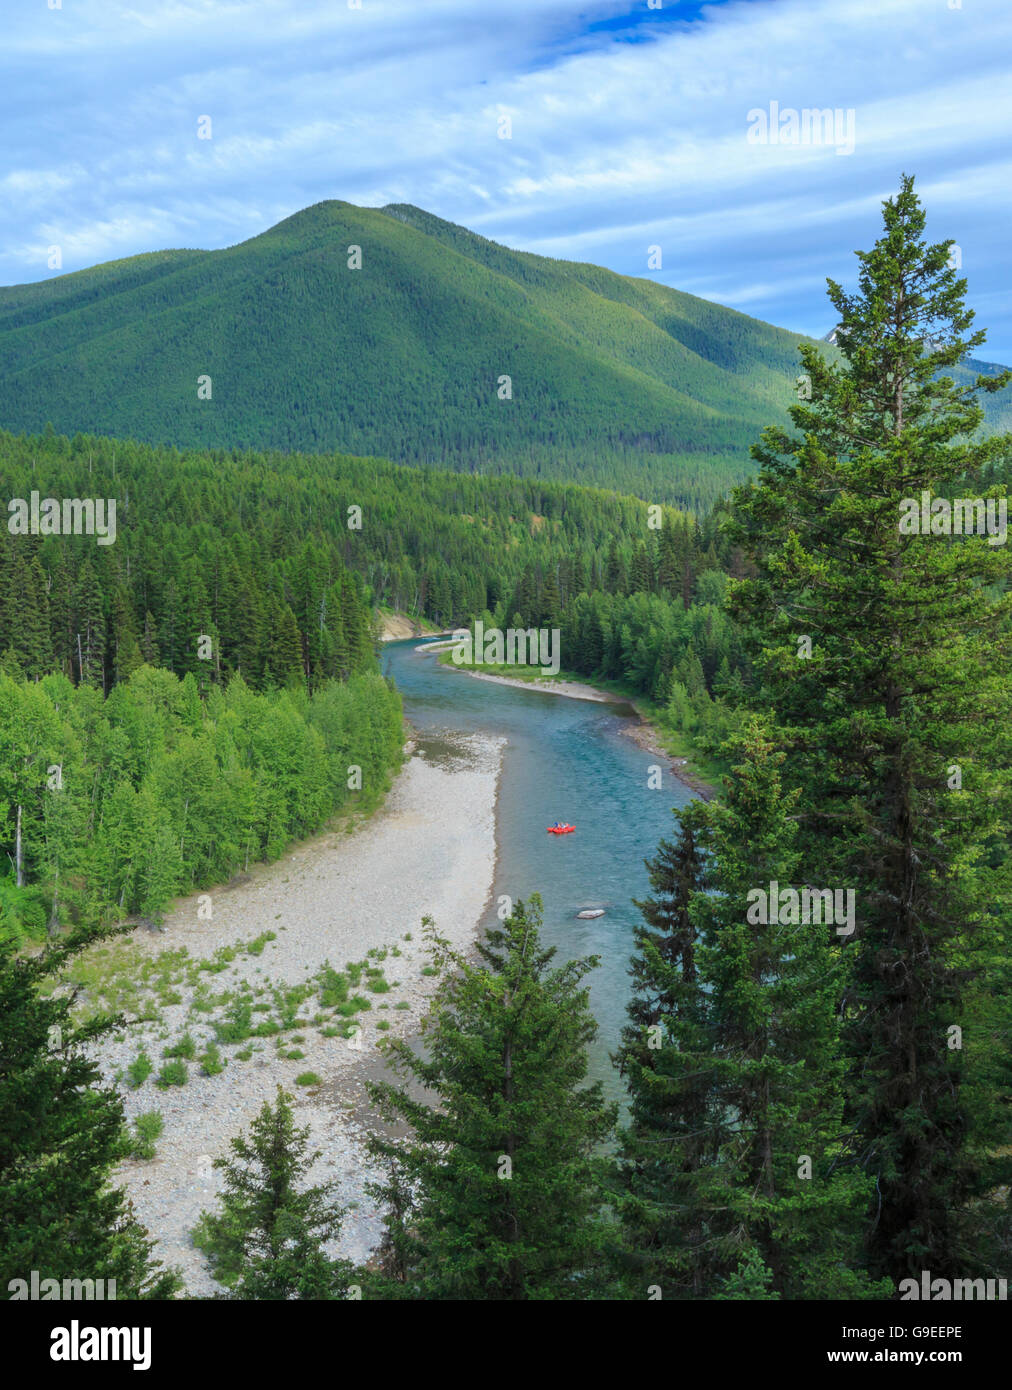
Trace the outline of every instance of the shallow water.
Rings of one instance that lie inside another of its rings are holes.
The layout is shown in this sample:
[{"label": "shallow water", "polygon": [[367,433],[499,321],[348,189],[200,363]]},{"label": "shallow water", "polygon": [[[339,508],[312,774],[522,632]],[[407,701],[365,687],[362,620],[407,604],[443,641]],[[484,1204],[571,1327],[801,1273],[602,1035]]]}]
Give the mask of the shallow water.
[{"label": "shallow water", "polygon": [[[643,859],[653,855],[659,840],[676,832],[672,808],[685,805],[693,794],[668,771],[668,761],[642,750],[619,730],[634,715],[628,705],[595,703],[481,681],[439,665],[435,657],[418,653],[419,639],[387,643],[383,657],[384,672],[393,676],[404,698],[405,714],[423,738],[427,755],[437,754],[440,731],[455,730],[497,734],[507,738],[497,812],[498,859],[493,899],[482,925],[493,924],[500,895],[526,899],[536,890],[544,901],[543,941],[567,958],[597,954],[602,964],[590,977],[591,1004],[600,1028],[591,1050],[591,1075],[602,1080],[610,1097],[619,1098],[622,1088],[608,1057],[617,1045],[629,994],[628,965],[632,949],[632,927],[640,918],[630,899],[644,897],[649,885]],[[575,834],[553,837],[545,829],[557,820],[575,824]],[[581,909],[605,907],[604,917],[580,921],[575,916]],[[648,788],[648,769],[662,766],[661,788]]]}]

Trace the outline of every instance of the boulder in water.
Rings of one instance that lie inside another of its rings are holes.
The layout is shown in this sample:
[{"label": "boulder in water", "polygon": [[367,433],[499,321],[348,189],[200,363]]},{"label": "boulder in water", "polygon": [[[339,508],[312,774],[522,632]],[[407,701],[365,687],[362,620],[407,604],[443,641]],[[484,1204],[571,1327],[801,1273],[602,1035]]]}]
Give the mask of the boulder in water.
[{"label": "boulder in water", "polygon": [[605,909],[589,909],[578,912],[576,915],[580,919],[594,919],[605,915]]}]

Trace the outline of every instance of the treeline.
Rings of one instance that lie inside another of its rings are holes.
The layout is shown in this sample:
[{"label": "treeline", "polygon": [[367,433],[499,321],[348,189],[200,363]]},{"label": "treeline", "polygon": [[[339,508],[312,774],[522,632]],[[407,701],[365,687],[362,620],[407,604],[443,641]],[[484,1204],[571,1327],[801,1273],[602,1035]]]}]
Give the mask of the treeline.
[{"label": "treeline", "polygon": [[116,498],[117,540],[105,546],[86,536],[0,534],[0,658],[9,672],[34,678],[53,670],[106,691],[145,662],[196,677],[201,690],[239,673],[253,689],[345,678],[373,662],[372,608],[383,604],[444,626],[465,621],[511,592],[526,569],[542,573],[572,562],[592,588],[605,584],[612,546],[631,557],[635,539],[647,533],[647,507],[633,499],[567,485],[478,478],[401,468],[379,460],[170,450],[79,435],[70,440],[50,433],[35,438],[0,434],[0,479],[9,498]]},{"label": "treeline", "polygon": [[[3,881],[8,929],[20,933],[129,913],[156,914],[174,893],[227,876],[252,859],[269,858],[347,802],[348,765],[361,765],[365,779],[359,801],[372,795],[398,754],[396,699],[375,676],[374,604],[385,604],[441,624],[453,624],[554,572],[567,596],[621,581],[646,530],[646,505],[589,489],[418,472],[371,460],[187,453],[79,436],[69,440],[49,432],[37,438],[0,436],[3,483],[11,498],[115,498],[116,540],[105,546],[89,535],[0,534],[0,671],[5,677],[0,757],[0,840],[9,871]],[[282,749],[290,748],[293,766],[274,764]],[[50,787],[51,767],[63,778],[61,790]]]},{"label": "treeline", "polygon": [[256,861],[277,858],[291,840],[314,833],[335,811],[376,806],[400,757],[402,716],[399,697],[375,671],[324,684],[310,696],[302,688],[256,693],[237,675],[226,688],[212,687],[202,701],[194,678],[143,665],[105,698],[93,686],[74,686],[63,674],[21,683],[0,672],[0,837],[11,871],[0,883],[0,935],[42,937],[49,931],[135,914],[156,917],[173,896],[222,881]]},{"label": "treeline", "polygon": [[754,678],[742,628],[725,606],[729,580],[752,572],[745,552],[726,535],[729,508],[725,501],[701,521],[684,514],[665,512],[662,526],[624,544],[613,540],[602,563],[589,575],[578,556],[525,568],[516,586],[482,617],[487,627],[557,627],[561,635],[561,665],[569,672],[617,682],[659,707],[661,722],[689,736],[710,754],[740,722],[738,710]]}]

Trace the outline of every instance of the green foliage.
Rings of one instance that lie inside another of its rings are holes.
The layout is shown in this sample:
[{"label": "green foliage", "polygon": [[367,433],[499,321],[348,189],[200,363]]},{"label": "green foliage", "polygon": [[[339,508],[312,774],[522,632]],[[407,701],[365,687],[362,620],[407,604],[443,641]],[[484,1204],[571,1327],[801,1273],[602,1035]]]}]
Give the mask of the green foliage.
[{"label": "green foliage", "polygon": [[844,1099],[839,1004],[844,982],[839,946],[829,924],[765,922],[751,908],[753,890],[799,882],[801,858],[796,848],[798,791],[787,792],[780,781],[783,759],[760,724],[753,721],[726,751],[732,763],[722,800],[684,812],[678,846],[664,845],[650,869],[656,894],[641,905],[646,925],[638,932],[633,977],[636,989],[620,1060],[632,1094],[632,1123],[624,1135],[621,1204],[628,1239],[627,1276],[633,1288],[659,1283],[667,1297],[743,1297],[765,1271],[774,1297],[853,1298],[887,1296],[893,1286],[872,1284],[860,1273],[862,1220],[874,1180],[841,1168]]},{"label": "green foliage", "polygon": [[[848,979],[843,1016],[850,1065],[847,1099],[852,1166],[877,1182],[867,1215],[869,1268],[897,1281],[926,1269],[951,1279],[976,1271],[997,1275],[1007,1266],[1009,1224],[994,1208],[994,1194],[1012,1180],[1009,1053],[1008,964],[1010,936],[1008,848],[1012,629],[1009,550],[978,535],[913,534],[902,526],[904,498],[1003,495],[1012,437],[975,442],[982,417],[975,395],[1004,385],[1000,376],[963,387],[952,383],[956,368],[983,340],[964,304],[966,285],[951,265],[951,244],[924,241],[925,214],[907,177],[884,207],[884,233],[870,252],[860,252],[859,286],[852,296],[830,281],[830,298],[839,317],[842,360],[831,366],[803,348],[813,399],[791,411],[796,434],[770,429],[754,452],[763,469],[757,486],[739,492],[729,535],[750,561],[751,573],[732,588],[732,605],[750,639],[760,700],[773,712],[785,754],[784,781],[801,789],[799,847],[823,883],[854,886],[860,916],[846,949]],[[812,656],[799,660],[798,633],[811,635]],[[951,1047],[951,1025],[961,1026],[968,1042]]]},{"label": "green foliage", "polygon": [[186,1084],[189,1078],[188,1070],[185,1061],[180,1058],[164,1063],[155,1080],[155,1085],[162,1089],[167,1089],[173,1086],[181,1086]]},{"label": "green foliage", "polygon": [[157,1110],[140,1114],[134,1120],[134,1137],[130,1154],[136,1159],[147,1160],[154,1158],[156,1150],[155,1145],[164,1128],[163,1116]]},{"label": "green foliage", "polygon": [[273,1300],[345,1297],[352,1272],[348,1263],[328,1258],[323,1247],[339,1233],[343,1210],[333,1205],[334,1184],[305,1187],[301,1183],[318,1154],[308,1151],[308,1127],[299,1130],[294,1123],[291,1098],[279,1086],[274,1106],[266,1102],[246,1134],[230,1140],[230,1156],[215,1160],[215,1166],[224,1172],[224,1188],[217,1213],[203,1213],[193,1239],[208,1258],[213,1276],[226,1286],[232,1299]]},{"label": "green foliage", "polygon": [[46,895],[36,887],[26,886],[17,887],[8,879],[0,879],[0,940],[40,940],[44,938],[47,921]]},{"label": "green foliage", "polygon": [[434,1300],[583,1299],[593,1289],[605,1231],[595,1149],[610,1133],[616,1111],[602,1101],[600,1083],[586,1086],[586,1045],[596,1030],[583,980],[597,961],[577,959],[552,970],[553,951],[543,951],[539,943],[540,901],[535,894],[528,907],[518,902],[509,920],[478,945],[479,963],[453,950],[426,927],[442,979],[424,1026],[425,1055],[396,1039],[383,1043],[394,1070],[425,1088],[424,1097],[388,1082],[367,1082],[370,1095],[386,1117],[408,1123],[412,1133],[404,1143],[374,1136],[369,1149],[389,1165],[389,1180],[379,1191],[388,1209],[382,1276],[375,1283],[380,1296]]},{"label": "green foliage", "polygon": [[214,1025],[218,1042],[228,1044],[244,1041],[250,1034],[252,1026],[253,1003],[247,996],[240,996],[231,1001],[222,1020]]},{"label": "green foliage", "polygon": [[276,939],[277,934],[272,931],[266,931],[248,943],[244,947],[246,954],[258,957],[262,954],[267,944]]},{"label": "green foliage", "polygon": [[169,1047],[163,1049],[163,1058],[184,1058],[191,1061],[196,1055],[196,1042],[187,1030],[176,1043]]},{"label": "green foliage", "polygon": [[216,1044],[210,1042],[200,1059],[201,1071],[208,1076],[214,1076],[223,1071],[226,1064]]},{"label": "green foliage", "polygon": [[97,1064],[88,1058],[87,1049],[118,1024],[116,1019],[97,1019],[81,1026],[75,1022],[67,995],[42,996],[39,986],[59,976],[88,940],[83,937],[29,958],[16,958],[10,942],[0,941],[0,1231],[0,1287],[37,1269],[41,1278],[115,1279],[118,1298],[169,1298],[179,1290],[182,1281],[151,1258],[152,1243],[136,1219],[123,1190],[110,1184],[111,1175],[123,1152],[124,1110],[114,1090],[103,1086]]},{"label": "green foliage", "polygon": [[325,1008],[333,1008],[347,1001],[348,987],[348,976],[334,970],[328,966],[321,972],[319,979],[320,990],[319,995],[321,1006]]},{"label": "green foliage", "polygon": [[[325,683],[310,697],[283,690],[257,694],[237,675],[225,690],[214,686],[201,703],[191,681],[143,665],[104,700],[97,691],[52,674],[37,682],[16,682],[0,671],[0,847],[15,859],[19,823],[24,875],[30,886],[18,890],[0,882],[0,934],[38,935],[48,905],[51,923],[100,921],[130,913],[150,914],[165,907],[174,895],[226,880],[252,858],[276,859],[293,838],[309,834],[347,805],[372,803],[347,787],[347,764],[356,761],[375,800],[401,755],[400,699],[377,673],[354,675],[345,683]],[[199,969],[220,974],[236,956],[238,947],[226,947]],[[247,947],[255,955],[274,934],[266,933]],[[61,767],[60,789],[51,787],[51,766]],[[162,1004],[179,1000],[166,992]]]},{"label": "green foliage", "polygon": [[128,1065],[127,1074],[131,1084],[135,1089],[141,1086],[154,1070],[154,1064],[145,1049],[141,1047],[136,1058]]}]

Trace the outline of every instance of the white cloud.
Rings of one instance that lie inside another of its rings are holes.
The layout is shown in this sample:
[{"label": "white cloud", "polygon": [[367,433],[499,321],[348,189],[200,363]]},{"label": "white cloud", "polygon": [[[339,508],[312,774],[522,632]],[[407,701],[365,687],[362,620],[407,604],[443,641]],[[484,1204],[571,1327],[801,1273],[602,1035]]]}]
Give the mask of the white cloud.
[{"label": "white cloud", "polygon": [[[625,273],[646,274],[645,246],[664,246],[663,280],[803,331],[823,331],[827,314],[822,279],[852,275],[852,250],[876,235],[878,204],[905,170],[917,173],[934,235],[956,237],[994,354],[1012,358],[1012,321],[1005,283],[1003,243],[1012,197],[1006,152],[1012,129],[1012,14],[1004,0],[976,0],[953,12],[943,0],[775,0],[711,5],[697,23],[670,14],[638,25],[636,44],[588,30],[587,22],[621,13],[617,0],[584,0],[582,29],[570,0],[513,0],[505,11],[462,0],[366,0],[356,11],[337,0],[193,0],[148,7],[100,0],[67,0],[63,11],[18,6],[10,25],[8,55],[14,67],[4,144],[13,168],[0,179],[0,280],[45,276],[45,227],[64,227],[64,267],[175,244],[226,246],[313,202],[330,196],[367,204],[407,200],[513,246],[606,264]],[[783,107],[854,109],[857,146],[845,157],[824,146],[749,145],[746,113],[773,101]],[[212,116],[214,140],[197,141],[197,117]],[[496,138],[500,112],[512,113],[513,139]]]}]

